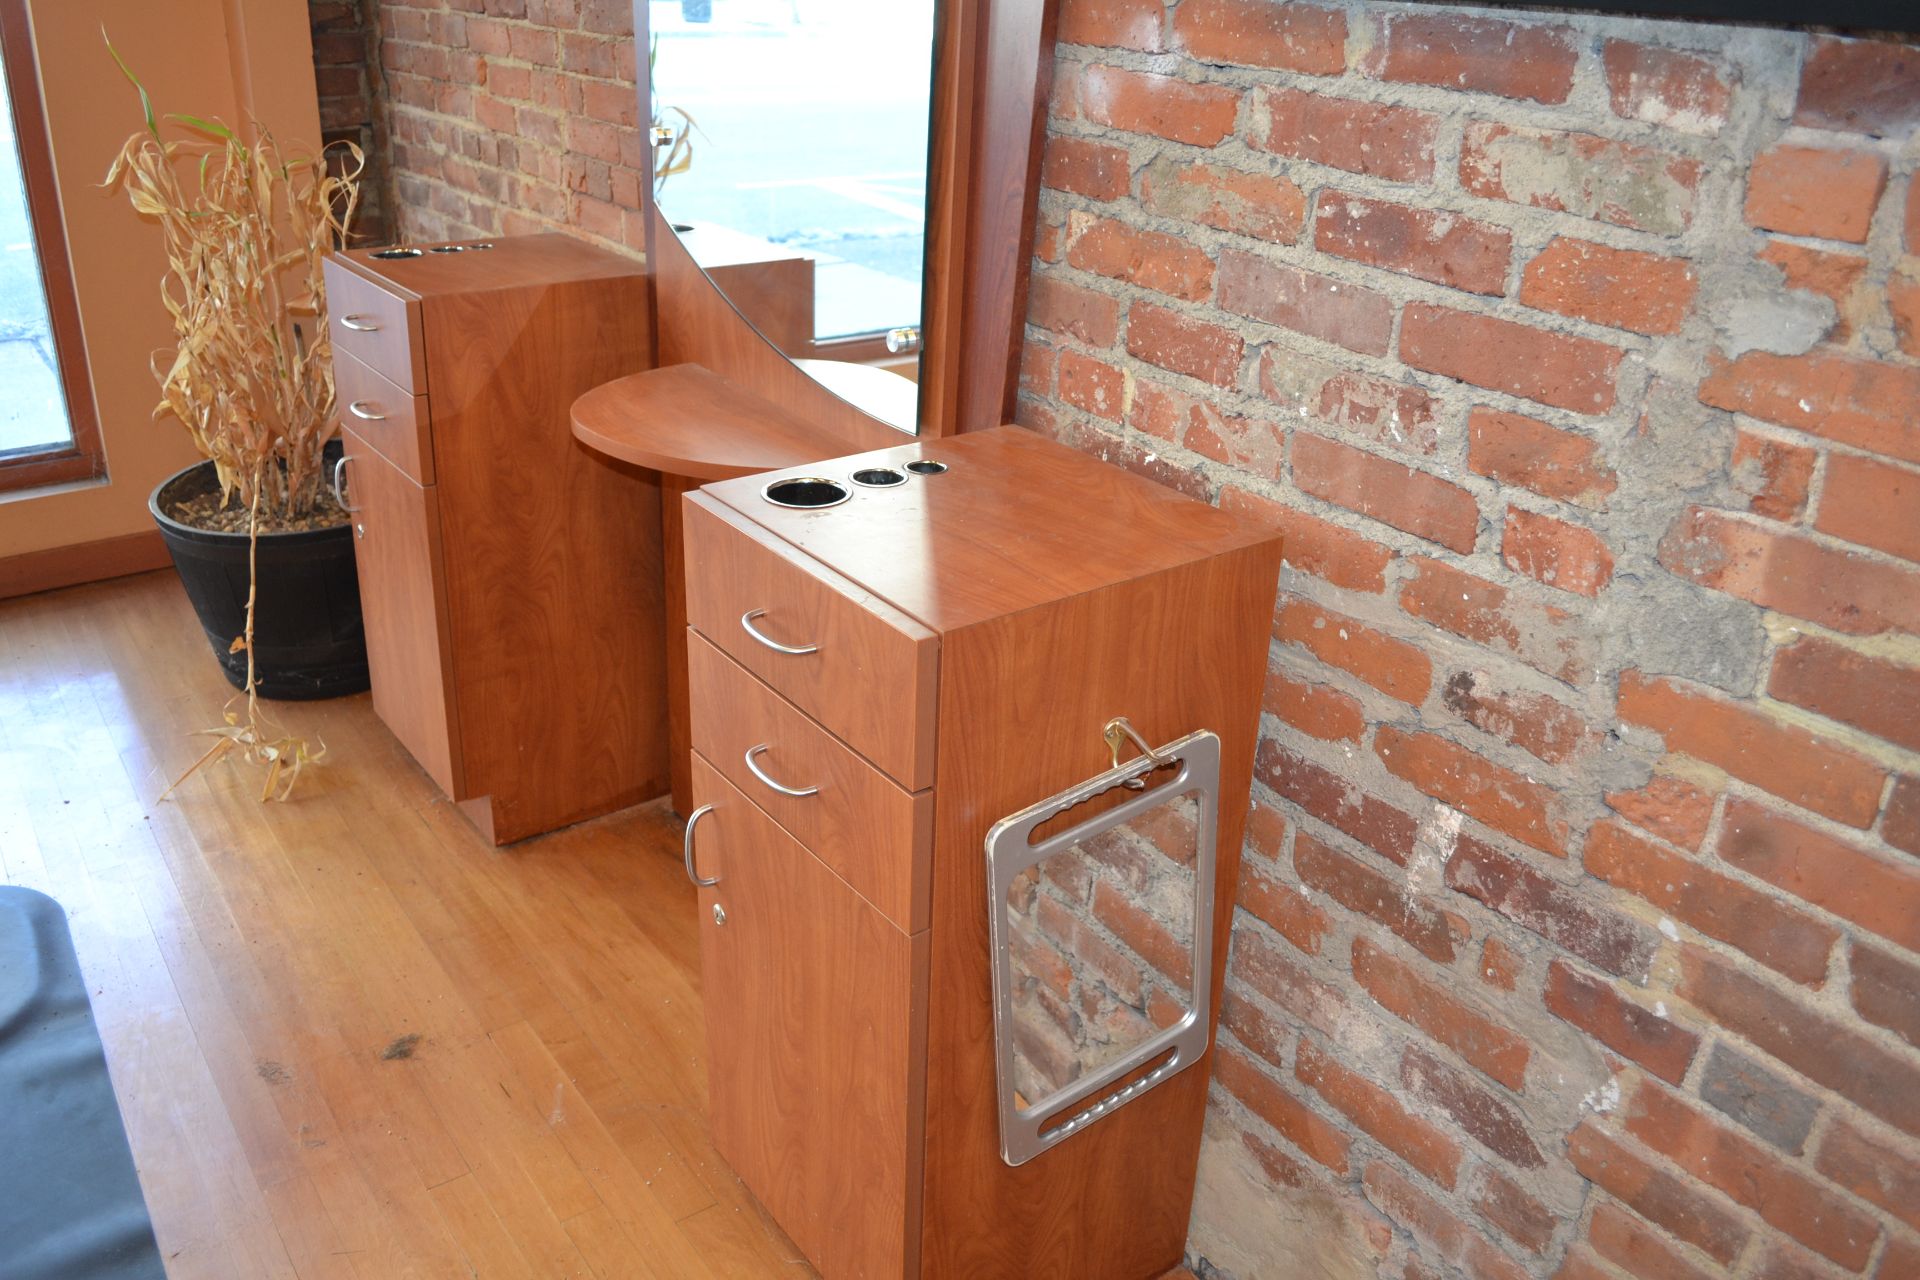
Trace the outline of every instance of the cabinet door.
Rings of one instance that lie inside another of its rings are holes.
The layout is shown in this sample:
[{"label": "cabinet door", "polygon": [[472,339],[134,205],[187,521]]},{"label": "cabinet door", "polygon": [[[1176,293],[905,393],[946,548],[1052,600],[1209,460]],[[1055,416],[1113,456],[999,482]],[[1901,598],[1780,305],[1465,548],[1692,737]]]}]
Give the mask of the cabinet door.
[{"label": "cabinet door", "polygon": [[719,882],[701,891],[703,987],[709,1050],[710,1121],[715,1146],[827,1279],[917,1275],[926,933],[909,938],[697,756],[693,760],[694,799],[712,807],[694,833],[698,872]]},{"label": "cabinet door", "polygon": [[355,549],[374,705],[377,714],[446,794],[458,800],[462,794],[450,685],[451,671],[435,489],[418,485],[351,430],[344,430],[348,495],[354,506]]}]

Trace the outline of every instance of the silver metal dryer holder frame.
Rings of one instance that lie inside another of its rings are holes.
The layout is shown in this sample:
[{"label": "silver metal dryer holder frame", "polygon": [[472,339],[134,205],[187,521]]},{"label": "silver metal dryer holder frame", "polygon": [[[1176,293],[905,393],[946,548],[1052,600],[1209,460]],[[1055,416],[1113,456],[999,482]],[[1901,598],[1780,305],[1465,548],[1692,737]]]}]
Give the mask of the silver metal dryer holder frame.
[{"label": "silver metal dryer holder frame", "polygon": [[[1019,1166],[1200,1061],[1209,1041],[1220,751],[1220,739],[1211,731],[1199,730],[1158,748],[1149,748],[1123,717],[1109,722],[1104,735],[1115,756],[1114,768],[997,822],[985,840],[1001,1153],[1006,1164]],[[1014,1080],[1014,987],[1007,907],[1008,891],[1019,875],[1053,855],[1185,795],[1197,796],[1198,828],[1194,864],[1194,917],[1192,923],[1192,998],[1185,1016],[1102,1069],[1021,1107]],[[1035,845],[1029,842],[1032,832],[1052,817],[1117,787],[1142,788],[1146,776],[1176,763],[1181,771],[1172,779]],[[1120,764],[1118,743],[1124,735],[1142,750],[1143,756]],[[1171,1050],[1169,1060],[1119,1088],[1120,1081]]]}]

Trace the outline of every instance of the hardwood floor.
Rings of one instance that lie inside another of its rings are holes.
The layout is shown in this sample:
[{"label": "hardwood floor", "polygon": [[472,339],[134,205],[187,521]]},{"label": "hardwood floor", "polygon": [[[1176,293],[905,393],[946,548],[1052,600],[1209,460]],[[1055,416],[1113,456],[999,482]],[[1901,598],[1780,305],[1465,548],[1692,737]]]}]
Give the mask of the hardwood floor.
[{"label": "hardwood floor", "polygon": [[694,892],[680,871],[677,821],[657,802],[499,852],[482,842],[374,718],[367,697],[273,707],[288,730],[325,739],[329,756],[285,806],[257,803],[258,774],[221,764],[157,799],[206,746],[189,732],[218,722],[227,688],[170,570],[0,603],[0,880],[43,889],[66,907],[163,1255],[178,1278],[584,1277],[695,1280],[814,1274],[709,1146]]}]

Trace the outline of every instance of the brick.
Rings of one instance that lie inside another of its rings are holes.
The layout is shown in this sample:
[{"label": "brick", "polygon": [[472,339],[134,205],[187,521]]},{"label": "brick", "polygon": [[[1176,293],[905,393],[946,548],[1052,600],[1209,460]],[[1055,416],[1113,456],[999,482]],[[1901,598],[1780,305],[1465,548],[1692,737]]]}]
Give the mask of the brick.
[{"label": "brick", "polygon": [[1164,36],[1165,0],[1062,0],[1059,10],[1057,39],[1061,43],[1133,50],[1148,53],[1162,52],[1167,48]]},{"label": "brick", "polygon": [[1353,976],[1380,1005],[1450,1049],[1492,1079],[1514,1090],[1522,1088],[1531,1050],[1526,1040],[1459,1001],[1442,987],[1418,977],[1411,968],[1365,938],[1357,936],[1353,945]]},{"label": "brick", "polygon": [[1612,578],[1613,555],[1600,535],[1586,527],[1509,505],[1503,533],[1502,559],[1506,566],[1555,588],[1590,597],[1597,596]]},{"label": "brick", "polygon": [[1360,66],[1365,74],[1384,81],[1422,84],[1552,104],[1564,103],[1570,95],[1578,53],[1572,35],[1566,28],[1519,24],[1496,19],[1437,12],[1389,14],[1376,19],[1374,43]]},{"label": "brick", "polygon": [[1347,529],[1229,485],[1222,493],[1222,508],[1276,529],[1282,534],[1284,562],[1293,569],[1345,589],[1377,594],[1385,590],[1385,569],[1393,554],[1385,547]]},{"label": "brick", "polygon": [[1350,1139],[1269,1078],[1249,1060],[1225,1046],[1220,1046],[1214,1057],[1216,1077],[1223,1086],[1290,1143],[1321,1164],[1339,1174],[1347,1173]]},{"label": "brick", "polygon": [[1263,709],[1304,733],[1323,740],[1359,742],[1366,728],[1366,717],[1359,703],[1349,695],[1338,690],[1295,678],[1284,671],[1275,668],[1269,675],[1263,700]]},{"label": "brick", "polygon": [[1052,897],[1043,895],[1037,901],[1036,917],[1043,933],[1060,944],[1062,950],[1079,962],[1083,982],[1094,975],[1125,1003],[1138,1007],[1142,1001],[1141,978],[1138,965],[1102,939],[1075,914]]},{"label": "brick", "polygon": [[1817,39],[1803,68],[1794,122],[1804,126],[1882,136],[1903,136],[1920,126],[1920,56],[1911,45],[1890,41],[1823,38]]},{"label": "brick", "polygon": [[1148,303],[1135,301],[1128,310],[1127,350],[1138,359],[1222,387],[1234,384],[1245,349],[1241,338],[1227,329]]},{"label": "brick", "polygon": [[1860,828],[1872,822],[1887,773],[1881,767],[1837,743],[1769,715],[1765,711],[1665,679],[1650,678],[1631,670],[1621,673],[1619,711],[1622,720],[1648,728],[1662,735],[1668,749],[1710,763],[1734,776],[1813,811]]},{"label": "brick", "polygon": [[[1271,1186],[1295,1188],[1308,1186],[1313,1177],[1306,1166],[1286,1154],[1251,1131],[1242,1130],[1239,1134],[1241,1143],[1253,1157]],[[1193,1280],[1191,1273],[1183,1268],[1168,1274],[1165,1280]]]},{"label": "brick", "polygon": [[1413,817],[1365,792],[1360,786],[1266,739],[1258,747],[1255,775],[1278,794],[1318,820],[1342,832],[1396,864],[1405,866],[1411,858],[1418,827]]},{"label": "brick", "polygon": [[1669,1157],[1703,1182],[1758,1213],[1766,1222],[1834,1261],[1856,1271],[1863,1269],[1880,1234],[1877,1223],[1786,1163],[1776,1153],[1719,1124],[1660,1087],[1643,1084],[1634,1092],[1625,1117],[1625,1128],[1643,1143]]},{"label": "brick", "polygon": [[1481,1187],[1473,1202],[1476,1209],[1517,1244],[1536,1255],[1544,1254],[1559,1224],[1557,1216],[1506,1176],[1489,1166],[1482,1166]]},{"label": "brick", "polygon": [[1275,3],[1271,0],[1183,0],[1175,17],[1175,40],[1181,49],[1200,62],[1261,67],[1318,75],[1337,75],[1345,70],[1346,17],[1340,10],[1299,3]]},{"label": "brick", "polygon": [[1490,934],[1483,944],[1479,964],[1479,975],[1491,985],[1501,990],[1512,992],[1516,988],[1524,962],[1524,957],[1501,939]]},{"label": "brick", "polygon": [[1306,221],[1306,199],[1298,186],[1285,176],[1251,173],[1223,166],[1192,163],[1183,156],[1162,155],[1151,162],[1142,173],[1141,198],[1147,209],[1161,216],[1185,220],[1275,243],[1290,244],[1298,239]]},{"label": "brick", "polygon": [[1516,484],[1544,496],[1603,511],[1618,482],[1613,470],[1599,461],[1597,441],[1522,415],[1476,406],[1469,416],[1468,470],[1503,482]]},{"label": "brick", "polygon": [[1553,1280],[1616,1280],[1620,1273],[1604,1266],[1596,1254],[1577,1244],[1566,1253],[1559,1268],[1553,1274]]},{"label": "brick", "polygon": [[1558,958],[1550,964],[1543,1002],[1550,1012],[1663,1079],[1677,1084],[1683,1079],[1701,1040],[1699,1036],[1660,1013],[1629,1000],[1611,983],[1578,970]]},{"label": "brick", "polygon": [[1643,787],[1634,790],[1608,793],[1604,798],[1609,807],[1637,826],[1669,842],[1696,851],[1706,835],[1716,796],[1689,782],[1669,775],[1657,775]]},{"label": "brick", "polygon": [[1621,824],[1608,820],[1590,829],[1583,862],[1588,873],[1639,896],[1676,919],[1717,940],[1722,941],[1796,981],[1816,988],[1824,983],[1829,956],[1838,931],[1737,880],[1724,876],[1637,836]]},{"label": "brick", "polygon": [[1904,666],[1822,638],[1808,636],[1776,652],[1768,689],[1769,695],[1857,727],[1887,741],[1920,752],[1920,724],[1914,717],[1920,706],[1920,667]]},{"label": "brick", "polygon": [[1920,463],[1920,426],[1911,413],[1911,406],[1920,400],[1920,369],[1820,351],[1803,356],[1781,356],[1755,351],[1725,363],[1714,361],[1698,392],[1701,402],[1848,444],[1895,459]]},{"label": "brick", "polygon": [[1415,576],[1403,584],[1398,598],[1401,608],[1411,615],[1467,639],[1512,656],[1534,668],[1574,685],[1583,684],[1591,669],[1591,658],[1576,616],[1557,606],[1529,601],[1503,587],[1426,557],[1407,557]]},{"label": "brick", "polygon": [[[1276,479],[1283,474],[1284,433],[1278,425],[1266,419],[1226,414],[1209,407],[1188,410],[1177,437],[1184,447],[1205,457],[1227,464],[1243,476]],[[1167,406],[1159,405],[1143,413],[1143,418],[1161,419]]]},{"label": "brick", "polygon": [[1456,1185],[1460,1156],[1459,1145],[1442,1131],[1406,1111],[1388,1090],[1343,1066],[1303,1038],[1297,1052],[1295,1076],[1322,1096],[1330,1105],[1350,1118],[1355,1124],[1435,1182],[1451,1190]]},{"label": "brick", "polygon": [[1732,91],[1725,75],[1708,59],[1676,50],[1619,39],[1609,39],[1604,44],[1603,57],[1612,112],[1621,118],[1641,121],[1685,132],[1707,135],[1716,135],[1728,119]]},{"label": "brick", "polygon": [[1588,1120],[1577,1127],[1568,1137],[1568,1153],[1575,1170],[1633,1209],[1636,1213],[1725,1264],[1737,1257],[1750,1235],[1736,1215],[1679,1178],[1651,1162]]},{"label": "brick", "polygon": [[1269,151],[1354,173],[1366,174],[1398,182],[1429,183],[1434,173],[1438,116],[1414,109],[1347,99],[1271,86],[1263,90],[1258,101],[1267,118],[1266,132],[1255,134],[1251,141]]},{"label": "brick", "polygon": [[[1429,457],[1439,450],[1438,402],[1424,390],[1349,370],[1334,374],[1323,383],[1313,413],[1319,419],[1398,452]],[[1276,363],[1296,360],[1293,354],[1273,345],[1264,352],[1260,370],[1263,393],[1276,386]]]},{"label": "brick", "polygon": [[1269,925],[1305,954],[1317,954],[1332,925],[1329,915],[1292,888],[1268,876],[1250,859],[1243,859],[1237,903]]},{"label": "brick", "polygon": [[1221,1018],[1227,1029],[1248,1048],[1275,1067],[1284,1070],[1287,1052],[1296,1039],[1295,1031],[1282,1021],[1271,1016],[1231,990],[1225,992]]},{"label": "brick", "polygon": [[1362,1177],[1367,1198],[1380,1210],[1424,1242],[1449,1263],[1479,1280],[1525,1280],[1526,1271],[1485,1239],[1473,1226],[1457,1217],[1384,1162],[1369,1163]]},{"label": "brick", "polygon": [[1049,272],[1036,272],[1030,277],[1028,323],[1049,331],[1073,337],[1094,347],[1110,347],[1117,337],[1120,307],[1115,299],[1068,282]]},{"label": "brick", "polygon": [[1745,215],[1748,225],[1784,233],[1864,244],[1874,210],[1887,183],[1888,171],[1885,158],[1869,153],[1780,145],[1756,156],[1749,171]]},{"label": "brick", "polygon": [[1730,458],[1734,487],[1750,496],[1748,510],[1774,520],[1794,521],[1805,508],[1817,452],[1811,449],[1741,430],[1737,434]]},{"label": "brick", "polygon": [[1134,229],[1123,222],[1075,211],[1068,216],[1066,239],[1066,261],[1073,267],[1189,301],[1200,301],[1212,296],[1214,265],[1206,253],[1178,237]]},{"label": "brick", "polygon": [[1910,356],[1920,356],[1920,276],[1912,264],[1905,265],[1889,279],[1887,287],[1888,302],[1893,318],[1895,334],[1900,351]]},{"label": "brick", "polygon": [[[1856,456],[1837,453],[1830,455],[1815,526],[1823,532],[1912,561],[1920,561],[1920,471]],[[1920,736],[1909,736],[1908,746],[1920,744]]]},{"label": "brick", "polygon": [[1730,963],[1701,949],[1682,948],[1680,994],[1725,1027],[1813,1081],[1829,1089],[1907,1133],[1920,1136],[1920,1065],[1845,1025],[1831,1021]]},{"label": "brick", "polygon": [[1320,195],[1315,230],[1315,247],[1322,252],[1471,292],[1496,296],[1504,295],[1511,252],[1511,232],[1444,210],[1418,208],[1327,190]]},{"label": "brick", "polygon": [[1592,739],[1590,732],[1577,713],[1549,696],[1514,690],[1496,682],[1485,672],[1459,671],[1449,678],[1442,690],[1442,702],[1474,727],[1517,746],[1547,763],[1565,763]]},{"label": "brick", "polygon": [[1525,266],[1519,299],[1525,305],[1647,335],[1668,335],[1678,333],[1691,311],[1698,288],[1698,276],[1693,266],[1683,259],[1636,251],[1619,249],[1562,236],[1556,238]]},{"label": "brick", "polygon": [[1237,91],[1217,85],[1197,84],[1169,77],[1098,65],[1086,67],[1078,81],[1078,104],[1086,119],[1120,130],[1148,135],[1201,147],[1214,147],[1233,132],[1240,99]]},{"label": "brick", "polygon": [[1388,724],[1376,729],[1375,750],[1389,771],[1436,799],[1517,840],[1557,857],[1565,857],[1568,825],[1561,811],[1559,792],[1485,759],[1460,745],[1432,733],[1408,733]]},{"label": "brick", "polygon": [[1218,306],[1224,310],[1312,336],[1365,354],[1385,354],[1392,326],[1393,306],[1385,294],[1231,248],[1220,255]]},{"label": "brick", "polygon": [[1856,941],[1851,954],[1852,979],[1851,998],[1856,1012],[1869,1021],[1887,1028],[1920,1049],[1920,969],[1881,949]]},{"label": "brick", "polygon": [[1620,349],[1591,339],[1554,333],[1515,321],[1413,301],[1404,308],[1400,340],[1401,360],[1415,368],[1575,412],[1594,414],[1607,412],[1615,403],[1615,378],[1624,353]]},{"label": "brick", "polygon": [[1909,1147],[1905,1151],[1863,1132],[1858,1126],[1844,1119],[1836,1119],[1827,1129],[1814,1162],[1820,1173],[1849,1192],[1885,1210],[1920,1231],[1920,1153]]},{"label": "brick", "polygon": [[1095,883],[1093,899],[1094,916],[1119,940],[1183,990],[1191,990],[1193,977],[1191,952],[1150,912],[1134,903],[1104,879]]},{"label": "brick", "polygon": [[1657,945],[1649,929],[1596,903],[1582,890],[1559,882],[1477,840],[1463,837],[1445,867],[1445,883],[1608,973],[1643,981]]},{"label": "brick", "polygon": [[1201,502],[1210,502],[1213,496],[1210,482],[1203,474],[1178,461],[1169,459],[1131,439],[1120,439],[1106,431],[1083,423],[1056,419],[1051,425],[1053,437],[1100,460],[1123,468]]},{"label": "brick", "polygon": [[1400,1082],[1412,1096],[1439,1108],[1477,1143],[1519,1168],[1541,1168],[1545,1162],[1517,1109],[1466,1075],[1413,1044],[1403,1049],[1399,1071]]},{"label": "brick", "polygon": [[1816,1100],[1775,1073],[1722,1043],[1715,1045],[1700,1079],[1699,1090],[1703,1100],[1759,1137],[1791,1155],[1800,1155],[1820,1107]]},{"label": "brick", "polygon": [[1303,648],[1328,665],[1345,670],[1381,692],[1415,707],[1423,703],[1432,684],[1432,663],[1419,648],[1295,595],[1283,595],[1276,608],[1274,634],[1280,641]]},{"label": "brick", "polygon": [[1103,361],[1069,350],[1060,353],[1058,363],[1058,392],[1061,399],[1082,410],[1109,421],[1118,422],[1124,419],[1127,402],[1126,376]]},{"label": "brick", "polygon": [[1836,839],[1752,801],[1739,798],[1730,800],[1716,851],[1725,862],[1912,950],[1920,950],[1920,871]]},{"label": "brick", "polygon": [[1789,289],[1820,294],[1834,302],[1836,313],[1834,324],[1823,337],[1828,341],[1845,344],[1859,327],[1872,322],[1877,299],[1867,283],[1868,259],[1860,254],[1835,252],[1784,240],[1770,240],[1757,256],[1760,260],[1780,268]]},{"label": "brick", "polygon": [[1041,343],[1029,341],[1023,345],[1019,384],[1021,392],[1049,398],[1053,392],[1057,355],[1053,349]]},{"label": "brick", "polygon": [[1130,159],[1123,148],[1083,139],[1055,135],[1047,139],[1040,178],[1043,187],[1083,195],[1096,200],[1111,201],[1127,194],[1130,188]]},{"label": "brick", "polygon": [[1294,483],[1304,492],[1458,552],[1469,553],[1477,538],[1479,514],[1477,502],[1469,492],[1441,478],[1319,436],[1298,432],[1293,436],[1292,463]]},{"label": "brick", "polygon": [[1459,167],[1460,182],[1470,194],[1563,212],[1632,229],[1677,236],[1692,223],[1702,169],[1697,161],[1673,153],[1587,134],[1531,129],[1478,121],[1467,124]]},{"label": "brick", "polygon": [[1319,891],[1349,910],[1367,916],[1399,936],[1436,963],[1451,963],[1455,953],[1454,937],[1446,917],[1399,887],[1391,879],[1302,832],[1297,835],[1293,855],[1295,869],[1305,887]]},{"label": "brick", "polygon": [[1920,857],[1920,775],[1897,777],[1883,817],[1881,829],[1883,839],[1892,847]]},{"label": "brick", "polygon": [[1236,933],[1232,938],[1233,976],[1278,1007],[1326,1035],[1336,1036],[1347,1011],[1346,998],[1336,989],[1309,974],[1300,964],[1255,932]]},{"label": "brick", "polygon": [[1639,1280],[1713,1280],[1709,1272],[1693,1263],[1644,1223],[1611,1202],[1601,1200],[1595,1206],[1588,1225],[1588,1238],[1596,1252],[1614,1263]]}]

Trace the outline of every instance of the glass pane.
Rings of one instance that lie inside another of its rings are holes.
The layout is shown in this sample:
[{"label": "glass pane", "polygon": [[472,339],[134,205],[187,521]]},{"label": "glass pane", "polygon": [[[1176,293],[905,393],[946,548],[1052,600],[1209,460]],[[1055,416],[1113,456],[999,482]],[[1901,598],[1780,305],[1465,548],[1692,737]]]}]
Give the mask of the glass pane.
[{"label": "glass pane", "polygon": [[920,324],[935,0],[651,0],[648,13],[657,52],[653,73],[655,112],[668,126],[685,127],[680,111],[692,120],[690,166],[666,179],[659,203],[674,222],[750,236],[815,261],[815,337],[823,340]]},{"label": "glass pane", "polygon": [[1193,1009],[1192,962],[1195,857],[1198,841],[1197,794],[1188,792],[1052,855],[1013,880],[1007,902],[1013,986],[1015,1088],[1024,1108],[1118,1060]]},{"label": "glass pane", "polygon": [[71,443],[71,428],[58,372],[44,288],[30,220],[20,154],[4,67],[0,62],[0,203],[0,389],[0,455],[64,447]]}]

